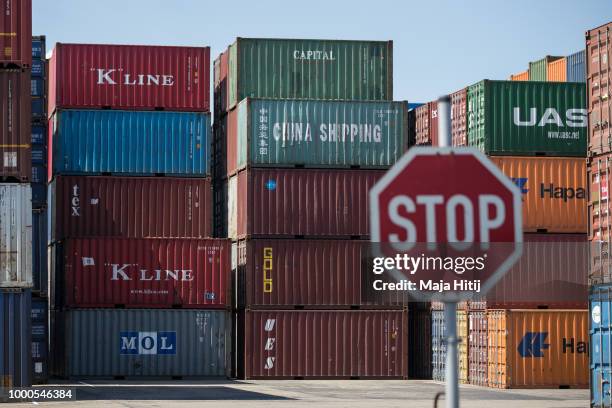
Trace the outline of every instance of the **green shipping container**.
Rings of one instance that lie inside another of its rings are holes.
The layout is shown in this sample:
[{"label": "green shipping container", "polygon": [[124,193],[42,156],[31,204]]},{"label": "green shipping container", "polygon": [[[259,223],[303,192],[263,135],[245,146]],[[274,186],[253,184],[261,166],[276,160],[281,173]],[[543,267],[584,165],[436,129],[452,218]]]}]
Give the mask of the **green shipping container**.
[{"label": "green shipping container", "polygon": [[237,143],[228,143],[228,146],[235,146],[238,170],[247,166],[259,167],[274,166],[339,167],[387,168],[395,163],[407,148],[407,111],[405,102],[363,102],[257,99],[247,98],[237,106]]},{"label": "green shipping container", "polygon": [[281,39],[255,39],[239,38],[230,47],[228,67],[229,109],[233,108],[238,102],[247,97],[274,98],[344,100],[391,100],[393,96],[392,87],[392,41],[297,40]]},{"label": "green shipping container", "polygon": [[563,57],[555,56],[547,56],[543,58],[529,63],[529,81],[547,81],[547,71],[548,63],[552,62]]},{"label": "green shipping container", "polygon": [[476,147],[490,155],[525,155],[566,156],[585,157],[587,152],[587,125],[586,88],[583,83],[560,82],[496,81],[485,80],[468,87],[468,145]]}]

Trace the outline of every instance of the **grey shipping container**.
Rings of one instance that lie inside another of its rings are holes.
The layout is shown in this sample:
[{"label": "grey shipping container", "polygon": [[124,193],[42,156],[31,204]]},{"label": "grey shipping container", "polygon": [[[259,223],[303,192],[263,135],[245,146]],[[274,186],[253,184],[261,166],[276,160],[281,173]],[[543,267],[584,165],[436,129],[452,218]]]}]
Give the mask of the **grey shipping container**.
[{"label": "grey shipping container", "polygon": [[28,184],[7,183],[0,185],[0,287],[32,287],[32,277],[32,221],[31,188]]},{"label": "grey shipping container", "polygon": [[48,311],[48,303],[46,298],[36,297],[32,297],[31,317],[32,323],[31,327],[32,361],[32,382],[36,384],[46,383],[48,379],[48,322],[49,318]]},{"label": "grey shipping container", "polygon": [[1,288],[0,294],[0,387],[27,387],[31,385],[31,312],[31,291],[27,289],[9,289]]},{"label": "grey shipping container", "polygon": [[229,313],[225,311],[162,309],[75,309],[53,313],[53,336],[54,374],[66,377],[184,377],[227,376],[227,358],[226,345],[229,329]]}]

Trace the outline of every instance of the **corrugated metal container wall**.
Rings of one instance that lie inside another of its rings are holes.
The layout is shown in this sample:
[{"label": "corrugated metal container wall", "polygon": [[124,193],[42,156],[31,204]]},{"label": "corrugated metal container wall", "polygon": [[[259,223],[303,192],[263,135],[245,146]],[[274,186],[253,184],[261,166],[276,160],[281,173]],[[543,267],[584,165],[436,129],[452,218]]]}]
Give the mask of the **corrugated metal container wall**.
[{"label": "corrugated metal container wall", "polygon": [[58,176],[50,185],[50,202],[52,241],[68,238],[106,236],[132,238],[203,238],[211,236],[211,190],[210,179],[151,177],[65,176]]},{"label": "corrugated metal container wall", "polygon": [[490,155],[533,155],[586,157],[587,139],[586,89],[583,84],[575,83],[497,81],[485,80],[468,87],[468,145],[476,147]]},{"label": "corrugated metal container wall", "polygon": [[1,288],[0,293],[0,327],[2,331],[0,337],[0,387],[30,387],[32,382],[31,363],[32,359],[31,330],[31,290],[17,289],[9,289]]},{"label": "corrugated metal container wall", "polygon": [[611,381],[612,379],[612,357],[610,345],[612,341],[611,335],[612,329],[612,286],[609,284],[591,286],[589,312],[590,320],[590,329],[589,333],[590,343],[590,361],[591,407],[608,407],[612,405]]},{"label": "corrugated metal container wall", "polygon": [[432,379],[432,313],[428,310],[410,309],[408,319],[408,377],[411,379]]},{"label": "corrugated metal container wall", "polygon": [[572,158],[528,157],[495,156],[490,158],[501,170],[517,184],[523,195],[523,232],[572,233],[587,233],[587,207],[586,164],[585,159]]},{"label": "corrugated metal container wall", "polygon": [[320,169],[250,169],[239,173],[229,180],[228,200],[229,208],[229,237],[233,239],[250,237],[285,236],[366,237],[369,233],[369,215],[368,190],[384,175],[385,170],[338,170],[331,172]]},{"label": "corrugated metal container wall", "polygon": [[31,317],[32,323],[31,329],[32,345],[32,382],[36,384],[42,384],[47,382],[48,378],[48,369],[49,355],[48,344],[49,336],[48,323],[49,319],[47,298],[32,297]]},{"label": "corrugated metal container wall", "polygon": [[566,58],[564,57],[553,61],[549,62],[547,68],[547,76],[546,80],[550,82],[567,82],[567,71]]},{"label": "corrugated metal container wall", "polygon": [[46,210],[32,210],[32,259],[33,291],[44,295],[48,293],[47,250],[48,224],[48,218]]},{"label": "corrugated metal container wall", "polygon": [[415,109],[416,115],[416,124],[415,128],[416,134],[416,145],[430,145],[437,146],[438,142],[438,135],[437,102],[428,102],[428,103],[418,107]]},{"label": "corrugated metal container wall", "polygon": [[436,381],[444,381],[445,377],[446,355],[446,344],[444,340],[445,334],[445,325],[444,310],[432,310],[431,315],[432,329],[431,333],[432,349],[432,379]]},{"label": "corrugated metal container wall", "polygon": [[243,99],[247,97],[294,99],[358,100],[391,100],[393,95],[393,43],[389,41],[368,41],[265,39],[239,38],[229,48],[228,71],[229,109],[233,108]]},{"label": "corrugated metal container wall", "polygon": [[220,54],[218,58],[214,62],[214,98],[215,116],[220,117],[227,111],[228,107],[228,65],[229,53],[227,50]]},{"label": "corrugated metal container wall", "polygon": [[244,374],[244,378],[356,378],[407,378],[408,370],[407,354],[408,330],[407,311],[377,311],[362,310],[358,311],[247,311],[244,324],[246,345],[242,352]]},{"label": "corrugated metal container wall", "polygon": [[33,286],[32,269],[32,222],[31,189],[28,184],[0,184],[0,287],[29,287]]},{"label": "corrugated metal container wall", "polygon": [[226,345],[229,332],[229,313],[225,311],[205,310],[140,309],[123,310],[119,309],[75,309],[58,314],[55,319],[57,339],[55,348],[57,356],[56,374],[65,377],[111,377],[115,376],[138,377],[158,377],[162,376],[185,377],[226,376],[228,355]]},{"label": "corrugated metal container wall", "polygon": [[407,142],[407,110],[404,102],[351,102],[254,99],[248,98],[239,103],[235,113],[231,112],[228,118],[228,173],[232,174],[238,169],[263,166],[282,167],[300,165],[311,167],[344,167],[385,168],[394,164],[404,152]]},{"label": "corrugated metal container wall", "polygon": [[[113,307],[132,308],[225,308],[228,304],[230,260],[230,240],[158,239],[97,238],[93,239],[68,239],[62,243],[63,249],[64,306],[78,308]],[[55,271],[54,277],[63,272]]]},{"label": "corrugated metal container wall", "polygon": [[137,175],[157,174],[204,177],[210,173],[211,114],[170,112],[144,112],[96,110],[67,110],[57,112],[49,123],[51,135],[48,146],[51,156],[49,171],[49,180],[56,174],[110,173]]},{"label": "corrugated metal container wall", "polygon": [[458,345],[458,355],[459,361],[458,365],[459,373],[459,381],[463,383],[468,383],[468,366],[469,362],[468,353],[468,343],[469,339],[468,334],[468,320],[467,311],[457,311],[456,315],[457,333],[460,339],[460,343]]},{"label": "corrugated metal container wall", "polygon": [[30,66],[32,61],[32,4],[31,0],[6,0],[0,3],[0,64],[4,65],[23,66]]},{"label": "corrugated metal container wall", "polygon": [[76,108],[99,109],[107,108],[122,109],[151,110],[160,109],[176,111],[208,112],[210,108],[210,49],[206,47],[183,47],[127,45],[64,44],[57,43],[50,60],[48,112],[51,116],[57,108]]},{"label": "corrugated metal container wall", "polygon": [[596,156],[589,158],[588,180],[589,184],[591,197],[589,203],[589,238],[599,245],[592,245],[593,256],[591,260],[592,270],[592,278],[596,276],[604,282],[609,282],[612,278],[612,260],[609,252],[610,244],[612,241],[612,209],[610,203],[610,195],[612,179],[612,153]]},{"label": "corrugated metal container wall", "polygon": [[451,94],[451,128],[452,146],[467,146],[467,88],[465,88]]},{"label": "corrugated metal container wall", "polygon": [[589,369],[588,310],[491,310],[487,311],[489,368],[488,373],[488,386],[496,388],[536,388],[589,387]]},{"label": "corrugated metal container wall", "polygon": [[[12,179],[21,182],[28,182],[31,177],[31,130],[30,119],[31,115],[30,94],[30,80],[28,72],[23,70],[0,70],[0,180]],[[0,43],[3,38],[0,34]]]},{"label": "corrugated metal container wall", "polygon": [[568,82],[586,82],[585,55],[585,50],[581,50],[566,57],[566,66],[567,70],[566,77]]},{"label": "corrugated metal container wall", "polygon": [[33,59],[44,60],[46,57],[46,36],[42,35],[37,36],[32,36],[32,47],[31,45],[32,55],[31,53]]},{"label": "corrugated metal container wall", "polygon": [[529,79],[529,70],[525,70],[516,74],[511,75],[509,79],[509,80],[514,81],[528,81]]},{"label": "corrugated metal container wall", "polygon": [[474,385],[487,386],[488,370],[488,351],[487,347],[488,343],[487,318],[486,311],[469,311],[468,316],[469,325],[468,332],[468,356],[469,360],[468,365],[469,372],[468,377],[468,382]]},{"label": "corrugated metal container wall", "polygon": [[548,68],[548,64],[563,57],[557,56],[547,56],[543,58],[529,63],[529,81],[546,81],[548,76],[547,74]]},{"label": "corrugated metal container wall", "polygon": [[612,57],[612,47],[611,40],[612,22],[603,26],[587,31],[586,38],[586,69],[588,100],[589,126],[589,151],[595,154],[607,153],[612,151],[612,110],[612,104],[610,96],[610,82],[611,72],[610,61]]},{"label": "corrugated metal container wall", "polygon": [[[589,248],[586,234],[540,234],[528,233],[523,235],[523,252],[519,261],[508,270],[497,284],[486,294],[486,301],[470,301],[470,309],[475,310],[508,308],[519,309],[543,309],[568,308],[583,309],[587,308]],[[524,284],[529,281],[529,285]]]}]

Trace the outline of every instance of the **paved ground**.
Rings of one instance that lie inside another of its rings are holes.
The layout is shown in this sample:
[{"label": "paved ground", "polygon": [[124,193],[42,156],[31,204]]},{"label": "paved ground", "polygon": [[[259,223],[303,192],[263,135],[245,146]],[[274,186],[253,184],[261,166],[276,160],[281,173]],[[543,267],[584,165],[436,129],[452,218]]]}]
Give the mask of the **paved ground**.
[{"label": "paved ground", "polygon": [[[101,381],[64,384],[77,388],[77,401],[38,403],[45,406],[72,407],[136,408],[153,407],[187,408],[207,406],[235,408],[242,407],[264,408],[287,407],[349,407],[353,408],[370,407],[408,407],[412,408],[433,407],[433,399],[436,393],[443,390],[443,385],[429,381],[370,381],[366,380],[338,381],[300,381],[151,381],[147,382],[125,381]],[[460,390],[462,407],[486,408],[501,407],[540,408],[583,408],[589,405],[589,390],[499,390],[463,385]],[[31,407],[33,403],[11,404],[11,407],[24,406]],[[445,407],[442,400],[439,407]]]}]

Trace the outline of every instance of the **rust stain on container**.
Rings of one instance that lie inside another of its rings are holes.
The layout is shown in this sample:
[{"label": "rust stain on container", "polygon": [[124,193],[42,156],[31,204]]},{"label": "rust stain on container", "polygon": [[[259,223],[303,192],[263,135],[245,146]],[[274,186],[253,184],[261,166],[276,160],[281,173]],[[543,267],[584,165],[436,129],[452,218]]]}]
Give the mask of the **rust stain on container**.
[{"label": "rust stain on container", "polygon": [[612,56],[611,34],[612,28],[611,22],[586,32],[586,55],[585,60],[587,80],[587,105],[589,117],[589,151],[595,154],[607,153],[612,151],[612,102],[610,97],[611,79],[612,74],[610,65]]}]

